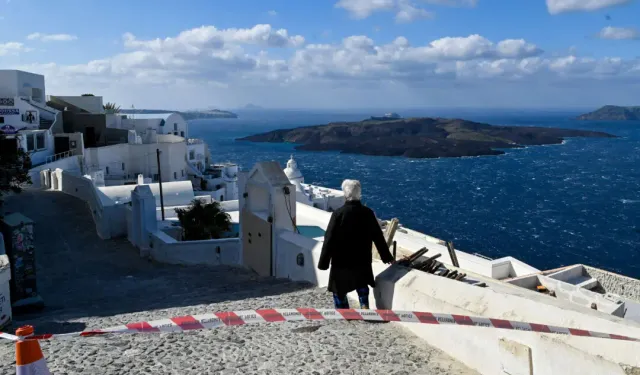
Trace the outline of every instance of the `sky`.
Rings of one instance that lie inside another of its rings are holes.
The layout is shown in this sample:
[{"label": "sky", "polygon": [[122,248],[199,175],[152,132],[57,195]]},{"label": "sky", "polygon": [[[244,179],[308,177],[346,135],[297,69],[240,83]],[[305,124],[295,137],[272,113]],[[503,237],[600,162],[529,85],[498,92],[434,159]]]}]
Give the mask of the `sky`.
[{"label": "sky", "polygon": [[0,69],[17,69],[45,75],[47,94],[70,95],[92,93],[125,107],[165,109],[238,108],[250,103],[269,108],[423,108],[432,107],[497,108],[587,108],[610,104],[640,106],[640,0],[193,0],[0,0]]}]

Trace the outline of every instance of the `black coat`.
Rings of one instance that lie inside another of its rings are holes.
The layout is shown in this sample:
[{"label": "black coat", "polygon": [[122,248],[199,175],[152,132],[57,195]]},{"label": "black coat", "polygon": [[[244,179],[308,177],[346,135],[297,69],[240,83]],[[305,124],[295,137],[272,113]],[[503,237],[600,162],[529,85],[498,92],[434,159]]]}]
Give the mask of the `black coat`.
[{"label": "black coat", "polygon": [[372,266],[372,244],[374,242],[383,262],[390,263],[393,259],[385,240],[381,229],[373,211],[358,201],[348,201],[344,206],[335,211],[332,215],[325,234],[323,247],[318,264],[319,270],[327,270],[331,266],[328,290],[342,296],[354,290],[368,285],[375,287]]}]

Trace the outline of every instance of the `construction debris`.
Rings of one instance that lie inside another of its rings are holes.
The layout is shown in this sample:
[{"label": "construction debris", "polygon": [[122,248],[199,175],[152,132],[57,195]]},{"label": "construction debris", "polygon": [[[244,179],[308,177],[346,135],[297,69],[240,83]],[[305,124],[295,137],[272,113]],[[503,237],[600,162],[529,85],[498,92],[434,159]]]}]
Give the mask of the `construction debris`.
[{"label": "construction debris", "polygon": [[442,256],[442,254],[437,254],[426,259],[420,260],[429,250],[425,247],[397,262],[398,265],[418,270],[439,276],[448,278],[453,280],[462,281],[467,275],[456,270],[450,270],[442,263],[436,260]]}]

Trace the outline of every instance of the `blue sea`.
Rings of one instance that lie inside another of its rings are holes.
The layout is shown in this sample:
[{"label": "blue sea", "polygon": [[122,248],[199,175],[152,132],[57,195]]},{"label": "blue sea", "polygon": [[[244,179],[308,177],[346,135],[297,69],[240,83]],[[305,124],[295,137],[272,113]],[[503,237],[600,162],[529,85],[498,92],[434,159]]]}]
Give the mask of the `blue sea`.
[{"label": "blue sea", "polygon": [[324,124],[333,121],[358,121],[378,113],[359,111],[270,111],[239,112],[239,119],[201,120],[190,122],[190,135],[207,141],[215,160],[238,162],[242,169],[250,169],[257,161],[276,160],[285,166],[290,154],[294,154],[307,183],[339,188],[344,178],[359,179],[363,186],[363,201],[375,211],[378,217],[389,219],[397,216],[404,226],[453,242],[461,250],[494,258],[513,256],[540,269],[546,269],[581,263],[640,278],[640,122],[586,122],[571,120],[581,112],[572,111],[520,111],[428,110],[402,111],[401,115],[454,117],[500,125],[542,126],[604,131],[620,137],[616,139],[570,139],[561,145],[539,146],[507,151],[506,155],[447,159],[418,159],[340,154],[335,152],[296,151],[294,145],[238,142],[236,138],[275,129]]}]

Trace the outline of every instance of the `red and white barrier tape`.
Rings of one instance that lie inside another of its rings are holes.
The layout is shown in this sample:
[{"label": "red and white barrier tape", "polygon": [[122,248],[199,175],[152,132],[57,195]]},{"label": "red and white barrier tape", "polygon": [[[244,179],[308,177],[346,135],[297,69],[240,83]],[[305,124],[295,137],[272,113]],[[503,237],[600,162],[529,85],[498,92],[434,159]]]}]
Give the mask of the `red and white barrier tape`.
[{"label": "red and white barrier tape", "polygon": [[194,330],[213,329],[217,327],[264,323],[333,320],[354,320],[415,323],[445,325],[454,325],[488,327],[502,329],[602,338],[636,342],[640,342],[640,339],[619,335],[532,323],[460,315],[420,312],[381,310],[297,308],[299,309],[269,309],[225,312],[219,312],[211,314],[193,315],[153,321],[133,323],[104,329],[62,334],[48,334],[29,336],[27,340],[45,340],[113,334],[149,333],[170,332],[180,332]]}]

